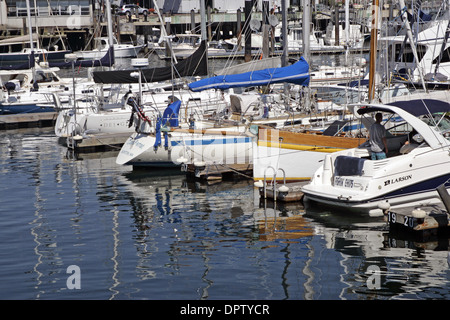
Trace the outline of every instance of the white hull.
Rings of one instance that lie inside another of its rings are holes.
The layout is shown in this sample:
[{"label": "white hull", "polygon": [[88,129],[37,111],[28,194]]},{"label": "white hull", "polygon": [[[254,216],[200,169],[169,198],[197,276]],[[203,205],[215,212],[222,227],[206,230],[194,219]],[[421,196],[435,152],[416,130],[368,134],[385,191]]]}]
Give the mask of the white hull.
[{"label": "white hull", "polygon": [[[288,181],[297,181],[310,180],[315,171],[319,168],[326,154],[329,154],[325,152],[310,151],[260,146],[258,147],[255,142],[254,148],[253,161],[253,176],[254,180],[265,180],[263,179],[272,180],[275,172],[277,180],[281,180],[284,178]],[[280,167],[283,171],[278,170]]]},{"label": "white hull", "polygon": [[[139,133],[133,133],[123,146],[116,160],[116,163],[136,166],[157,167],[176,167],[182,164],[191,164],[198,165],[251,163],[252,156],[251,152],[252,138],[246,135],[228,134],[222,135],[219,130],[211,129],[204,134],[171,131],[168,141],[161,133],[161,146],[155,147],[156,136],[152,135]],[[214,131],[219,133],[214,134]]]},{"label": "white hull", "polygon": [[[143,46],[131,46],[123,47],[119,45],[114,47],[114,57],[117,58],[122,58],[137,57],[138,53],[142,50]],[[107,49],[104,49],[100,50],[84,51],[78,52],[76,53],[78,58],[80,59],[87,60],[97,60],[102,58],[106,55],[107,51]]]}]

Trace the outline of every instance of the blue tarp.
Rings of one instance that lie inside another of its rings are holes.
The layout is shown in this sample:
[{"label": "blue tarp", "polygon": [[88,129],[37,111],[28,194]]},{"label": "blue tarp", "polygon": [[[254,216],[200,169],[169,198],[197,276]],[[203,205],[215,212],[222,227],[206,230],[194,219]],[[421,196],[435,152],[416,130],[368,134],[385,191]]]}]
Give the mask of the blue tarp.
[{"label": "blue tarp", "polygon": [[302,56],[299,61],[287,67],[275,68],[271,68],[238,74],[217,76],[203,79],[189,84],[190,89],[195,92],[210,89],[219,89],[223,90],[238,87],[244,87],[259,86],[285,82],[307,86],[309,85],[310,78],[308,70],[309,70],[309,66],[305,59]]}]

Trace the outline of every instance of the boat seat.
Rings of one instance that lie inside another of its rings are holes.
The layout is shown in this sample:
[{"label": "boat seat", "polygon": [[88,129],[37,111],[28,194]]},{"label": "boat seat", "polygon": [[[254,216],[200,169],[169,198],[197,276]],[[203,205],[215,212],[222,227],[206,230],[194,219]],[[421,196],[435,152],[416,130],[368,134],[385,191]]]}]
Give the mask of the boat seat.
[{"label": "boat seat", "polygon": [[418,144],[414,143],[407,143],[402,146],[399,151],[401,155],[402,154],[406,154],[413,150],[414,149],[419,146]]},{"label": "boat seat", "polygon": [[364,162],[368,159],[348,156],[337,156],[334,162],[335,176],[353,176],[357,175],[361,176],[363,173]]}]

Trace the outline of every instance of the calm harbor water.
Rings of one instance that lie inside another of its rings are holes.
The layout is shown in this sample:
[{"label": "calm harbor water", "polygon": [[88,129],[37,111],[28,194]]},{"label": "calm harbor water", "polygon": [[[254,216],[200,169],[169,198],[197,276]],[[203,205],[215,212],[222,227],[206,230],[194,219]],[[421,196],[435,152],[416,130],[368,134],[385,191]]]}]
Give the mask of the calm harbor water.
[{"label": "calm harbor water", "polygon": [[215,300],[219,299],[296,300],[450,299],[450,270],[448,262],[448,239],[422,243],[406,240],[389,234],[382,219],[356,216],[313,207],[305,207],[301,204],[262,203],[250,180],[236,179],[210,185],[189,179],[177,171],[133,171],[131,167],[114,164],[117,152],[72,155],[59,144],[51,129],[29,129],[0,132],[0,299],[51,300],[91,299],[152,300]]}]

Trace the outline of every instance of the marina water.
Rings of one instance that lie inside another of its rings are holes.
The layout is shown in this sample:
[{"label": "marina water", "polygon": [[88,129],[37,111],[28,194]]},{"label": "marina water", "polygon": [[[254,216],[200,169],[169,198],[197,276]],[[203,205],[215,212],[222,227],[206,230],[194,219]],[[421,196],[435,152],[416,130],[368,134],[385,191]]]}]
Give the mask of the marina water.
[{"label": "marina water", "polygon": [[193,299],[256,299],[260,300],[327,299],[337,300],[394,299],[450,299],[450,271],[448,263],[448,239],[421,243],[398,238],[390,234],[382,218],[372,218],[297,204],[262,202],[251,180],[244,177],[231,178],[216,184],[193,180],[178,171],[133,171],[132,167],[115,164],[116,151],[75,155],[59,144],[51,129],[23,129],[0,132],[1,219],[0,224],[0,299]]},{"label": "marina water", "polygon": [[130,166],[116,165],[115,160],[119,150],[99,153],[73,154],[58,142],[51,128],[0,131],[0,300],[70,300],[74,299],[121,300],[215,300],[219,299],[296,300],[450,299],[449,239],[420,242],[390,234],[384,218],[372,218],[295,203],[263,202],[251,179],[239,176],[213,184],[187,178],[181,171],[148,170],[136,171]]}]

